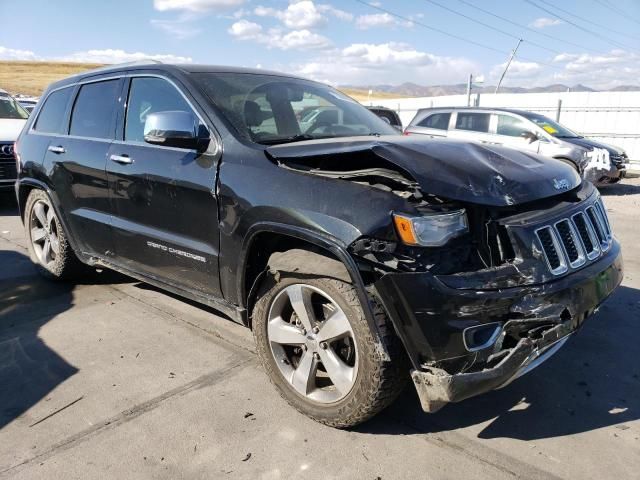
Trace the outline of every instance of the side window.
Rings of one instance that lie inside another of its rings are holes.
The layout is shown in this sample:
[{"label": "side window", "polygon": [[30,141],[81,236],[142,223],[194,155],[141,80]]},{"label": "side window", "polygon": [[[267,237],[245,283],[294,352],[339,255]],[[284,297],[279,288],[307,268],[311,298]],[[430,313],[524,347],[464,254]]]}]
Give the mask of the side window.
[{"label": "side window", "polygon": [[436,129],[443,130],[448,130],[451,113],[436,113],[427,117],[420,122],[419,122],[418,126]]},{"label": "side window", "polygon": [[180,111],[193,112],[191,107],[177,89],[166,80],[155,77],[135,77],[131,79],[125,124],[125,141],[144,142],[144,126],[147,116],[152,113],[167,111]]},{"label": "side window", "polygon": [[523,133],[531,131],[531,128],[525,122],[518,118],[506,115],[498,115],[497,134],[502,135],[514,137],[521,137]]},{"label": "side window", "polygon": [[489,123],[490,115],[485,113],[467,112],[457,112],[456,129],[487,133],[489,129]]},{"label": "side window", "polygon": [[109,139],[113,138],[112,122],[120,83],[119,79],[99,82],[89,83],[81,86],[74,105],[71,119],[70,134],[72,135],[96,138],[105,138]]},{"label": "side window", "polygon": [[51,93],[47,98],[36,120],[34,130],[45,133],[61,133],[64,117],[69,99],[72,92],[72,88],[68,87]]}]

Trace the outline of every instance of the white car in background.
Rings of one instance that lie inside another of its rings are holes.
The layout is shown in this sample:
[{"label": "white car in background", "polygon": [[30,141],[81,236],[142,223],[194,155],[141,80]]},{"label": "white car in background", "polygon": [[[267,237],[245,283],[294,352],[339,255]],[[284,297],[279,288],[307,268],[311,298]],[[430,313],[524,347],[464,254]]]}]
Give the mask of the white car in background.
[{"label": "white car in background", "polygon": [[0,192],[12,190],[17,177],[16,165],[14,149],[14,143],[26,122],[29,114],[14,98],[5,91],[0,89]]}]

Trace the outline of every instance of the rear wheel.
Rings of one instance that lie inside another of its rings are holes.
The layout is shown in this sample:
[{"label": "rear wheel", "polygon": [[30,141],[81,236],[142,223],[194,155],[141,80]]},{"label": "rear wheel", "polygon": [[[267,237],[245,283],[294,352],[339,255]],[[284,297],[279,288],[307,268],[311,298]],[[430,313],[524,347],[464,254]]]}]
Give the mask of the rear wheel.
[{"label": "rear wheel", "polygon": [[37,265],[39,272],[50,278],[57,279],[65,279],[74,277],[80,273],[88,271],[88,267],[81,263],[72,250],[68,242],[67,236],[47,195],[42,190],[32,190],[29,195],[25,207],[25,227],[28,246],[31,259]]},{"label": "rear wheel", "polygon": [[[376,349],[374,339],[353,286],[335,279],[319,277],[285,277],[266,291],[255,307],[253,328],[259,357],[270,378],[280,393],[292,406],[313,419],[327,425],[342,428],[354,426],[370,418],[391,403],[400,392],[409,376],[397,345],[390,345],[389,351],[393,353],[392,362],[385,361]],[[376,307],[376,318],[386,325],[386,317],[380,308]]]}]

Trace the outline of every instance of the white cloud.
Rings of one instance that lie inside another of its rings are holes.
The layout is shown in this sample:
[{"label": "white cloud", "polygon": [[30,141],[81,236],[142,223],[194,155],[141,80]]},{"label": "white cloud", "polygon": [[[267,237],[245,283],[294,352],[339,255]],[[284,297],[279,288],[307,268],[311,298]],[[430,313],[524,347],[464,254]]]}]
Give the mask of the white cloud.
[{"label": "white cloud", "polygon": [[321,49],[326,48],[330,45],[330,41],[325,37],[305,29],[298,30],[294,30],[284,33],[279,29],[269,29],[266,33],[262,26],[254,22],[243,19],[233,24],[228,30],[228,33],[239,40],[248,41],[253,41],[265,45],[269,48],[275,48],[283,50],[299,49],[297,50]]},{"label": "white cloud", "polygon": [[565,23],[559,19],[555,19],[544,17],[540,17],[531,22],[529,26],[534,28],[541,29],[552,26],[556,26]]},{"label": "white cloud", "polygon": [[228,33],[240,40],[258,40],[263,33],[262,26],[256,23],[243,19],[235,23],[228,29]]},{"label": "white cloud", "polygon": [[195,12],[204,12],[225,9],[233,7],[237,7],[243,4],[245,0],[154,0],[154,8],[159,11],[181,10]]},{"label": "white cloud", "polygon": [[637,85],[640,77],[640,55],[636,53],[615,49],[606,54],[595,55],[589,54],[573,54],[565,53],[557,55],[553,61],[558,65],[563,63],[563,70],[553,74],[552,79],[556,82],[564,83],[571,86],[579,83],[598,89],[606,89],[621,85]]},{"label": "white cloud", "polygon": [[189,63],[193,61],[191,57],[178,56],[170,54],[151,54],[140,52],[128,52],[118,49],[94,49],[90,50],[77,52],[64,56],[52,59],[54,60],[74,62],[93,63],[103,63],[107,64],[149,60],[156,60],[165,63]]},{"label": "white cloud", "polygon": [[0,46],[0,59],[5,60],[14,60],[31,61],[35,61],[39,59],[33,51],[28,50],[14,49]]},{"label": "white cloud", "polygon": [[180,40],[193,37],[201,33],[203,31],[199,28],[194,26],[193,22],[198,19],[198,15],[192,12],[184,12],[174,19],[170,20],[151,19],[150,21],[151,25]]},{"label": "white cloud", "polygon": [[400,43],[368,44],[351,44],[345,48],[330,50],[327,54],[302,64],[294,65],[293,70],[300,75],[333,84],[371,85],[384,83],[397,84],[408,81],[420,84],[461,83],[470,71],[479,71],[479,66],[467,59],[459,58],[442,57],[418,50],[406,44]]},{"label": "white cloud", "polygon": [[338,9],[328,4],[319,4],[317,7],[318,11],[332,15],[337,18],[344,21],[353,21],[354,15],[350,13],[340,9]]},{"label": "white cloud", "polygon": [[363,30],[371,28],[404,26],[409,27],[414,25],[410,22],[399,21],[398,19],[387,13],[379,13],[375,14],[370,14],[362,15],[356,18],[356,27]]},{"label": "white cloud", "polygon": [[321,27],[325,25],[327,21],[325,17],[317,9],[313,1],[309,0],[304,0],[296,3],[289,4],[287,8],[283,10],[279,10],[269,7],[258,6],[254,10],[254,14],[260,16],[271,16],[276,18],[283,22],[288,28],[297,29],[305,29]]},{"label": "white cloud", "polygon": [[[513,60],[510,66],[506,76],[510,78],[529,78],[529,79],[543,71],[544,66],[535,62],[529,62]],[[506,66],[506,62],[493,67],[490,75],[494,78],[498,78],[503,72]]]}]

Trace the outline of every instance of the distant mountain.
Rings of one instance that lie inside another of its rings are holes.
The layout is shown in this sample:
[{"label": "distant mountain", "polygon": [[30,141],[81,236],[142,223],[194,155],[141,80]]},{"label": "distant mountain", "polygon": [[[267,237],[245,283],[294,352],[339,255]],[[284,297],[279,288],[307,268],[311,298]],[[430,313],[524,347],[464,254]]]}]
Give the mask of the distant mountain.
[{"label": "distant mountain", "polygon": [[[466,84],[425,86],[409,82],[406,82],[399,85],[385,85],[365,86],[345,85],[340,88],[350,89],[367,92],[370,89],[377,93],[384,93],[386,97],[394,93],[400,97],[425,97],[464,94],[466,93]],[[532,87],[532,88],[504,86],[500,88],[500,93],[542,93],[565,92],[569,91],[574,92],[594,92],[598,90],[579,84],[571,87],[563,84],[554,84],[543,87]],[[640,91],[640,86],[625,85],[606,90],[608,91]],[[495,86],[474,86],[473,93],[493,93],[495,90]]]}]

